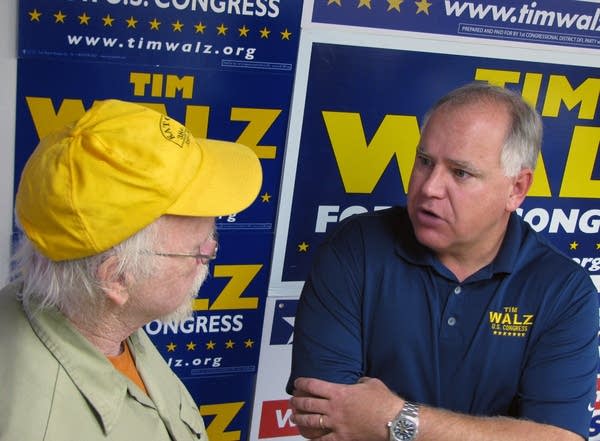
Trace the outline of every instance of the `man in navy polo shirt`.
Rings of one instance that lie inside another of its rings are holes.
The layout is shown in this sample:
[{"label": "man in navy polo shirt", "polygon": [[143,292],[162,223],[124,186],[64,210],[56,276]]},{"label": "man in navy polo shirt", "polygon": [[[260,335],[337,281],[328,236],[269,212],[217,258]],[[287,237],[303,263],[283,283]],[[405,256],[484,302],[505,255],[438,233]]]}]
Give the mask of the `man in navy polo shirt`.
[{"label": "man in navy polo shirt", "polygon": [[475,83],[459,88],[440,100],[426,116],[409,186],[407,208],[398,207],[353,217],[343,222],[321,247],[301,296],[296,317],[291,376],[288,385],[295,423],[306,438],[327,440],[452,441],[485,440],[580,440],[587,437],[595,395],[598,349],[598,294],[585,270],[561,254],[514,213],[530,188],[542,137],[542,119],[519,95],[499,87]]}]

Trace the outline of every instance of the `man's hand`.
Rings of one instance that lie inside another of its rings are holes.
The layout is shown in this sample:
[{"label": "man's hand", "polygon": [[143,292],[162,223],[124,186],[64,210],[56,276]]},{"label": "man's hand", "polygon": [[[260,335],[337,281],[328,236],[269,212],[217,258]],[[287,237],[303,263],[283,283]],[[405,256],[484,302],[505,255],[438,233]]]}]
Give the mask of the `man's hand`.
[{"label": "man's hand", "polygon": [[306,438],[327,441],[387,441],[388,435],[387,422],[393,419],[403,406],[404,401],[387,388],[379,379],[363,377],[355,385],[343,385],[311,378],[297,378],[294,383],[294,397],[290,400],[293,413],[292,419],[299,429],[300,433]]},{"label": "man's hand", "polygon": [[[350,385],[338,384],[311,378],[297,378],[294,383],[294,396],[290,400],[293,415],[292,420],[297,426],[302,436],[312,440],[327,441],[388,441],[388,433],[387,422],[392,420],[400,411],[404,404],[404,400],[396,395],[379,380],[374,378],[363,377],[356,384]],[[574,433],[558,427],[520,419],[501,417],[481,417],[462,414],[421,405],[419,416],[419,441],[581,441],[582,438]]]}]

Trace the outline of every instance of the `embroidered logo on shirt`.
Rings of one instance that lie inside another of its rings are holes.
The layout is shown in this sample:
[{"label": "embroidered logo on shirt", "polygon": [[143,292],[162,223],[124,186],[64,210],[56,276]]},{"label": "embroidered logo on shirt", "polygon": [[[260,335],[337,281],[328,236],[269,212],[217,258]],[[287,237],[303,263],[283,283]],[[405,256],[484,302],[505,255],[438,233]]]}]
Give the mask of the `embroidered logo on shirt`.
[{"label": "embroidered logo on shirt", "polygon": [[534,322],[534,314],[520,313],[518,306],[506,306],[500,311],[489,311],[489,324],[493,335],[511,337],[525,337]]}]

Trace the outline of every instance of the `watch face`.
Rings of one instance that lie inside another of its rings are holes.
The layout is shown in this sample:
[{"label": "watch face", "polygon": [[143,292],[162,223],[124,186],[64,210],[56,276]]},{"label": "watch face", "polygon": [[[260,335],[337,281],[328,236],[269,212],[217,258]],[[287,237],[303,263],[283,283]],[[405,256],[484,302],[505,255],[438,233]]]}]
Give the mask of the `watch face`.
[{"label": "watch face", "polygon": [[393,430],[396,440],[401,441],[410,441],[414,439],[416,432],[416,426],[413,421],[406,419],[400,419],[394,426]]}]

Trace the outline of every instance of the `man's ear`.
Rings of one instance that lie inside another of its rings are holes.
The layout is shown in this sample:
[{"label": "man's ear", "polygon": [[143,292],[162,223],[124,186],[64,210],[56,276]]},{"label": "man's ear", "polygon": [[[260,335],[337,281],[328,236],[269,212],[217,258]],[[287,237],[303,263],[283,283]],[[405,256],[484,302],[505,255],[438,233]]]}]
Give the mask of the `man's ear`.
[{"label": "man's ear", "polygon": [[533,182],[533,170],[527,168],[520,171],[517,176],[513,178],[511,189],[506,207],[509,212],[515,211],[521,204],[525,198]]},{"label": "man's ear", "polygon": [[120,306],[124,305],[127,301],[129,297],[129,293],[125,281],[125,275],[121,272],[118,271],[119,263],[116,256],[110,256],[99,265],[97,272],[97,276],[103,290],[107,298],[117,305]]}]

